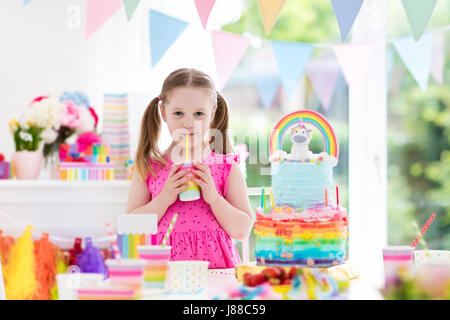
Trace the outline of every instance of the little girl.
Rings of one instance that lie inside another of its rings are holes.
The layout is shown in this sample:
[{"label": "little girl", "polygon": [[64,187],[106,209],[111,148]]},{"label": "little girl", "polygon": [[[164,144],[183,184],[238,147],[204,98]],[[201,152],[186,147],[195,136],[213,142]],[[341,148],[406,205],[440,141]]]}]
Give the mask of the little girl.
[{"label": "little girl", "polygon": [[[166,244],[172,246],[170,260],[204,260],[210,262],[209,268],[232,268],[241,262],[232,239],[243,239],[249,236],[253,223],[252,214],[248,198],[246,182],[238,166],[240,158],[233,153],[228,134],[228,108],[224,99],[216,90],[212,79],[204,73],[194,69],[180,69],[171,73],[164,82],[160,95],[151,101],[143,116],[139,143],[136,155],[136,168],[131,184],[127,207],[127,213],[156,213],[158,217],[157,245],[161,243],[175,213],[178,213],[178,218]],[[179,201],[178,194],[186,189],[189,180],[193,181],[201,188],[201,198],[193,201]],[[161,126],[160,114],[167,125],[173,141],[166,151],[162,152],[158,149],[158,142]],[[194,161],[193,169],[180,170],[185,152],[189,152],[190,160]],[[186,135],[188,135],[190,150],[186,150]],[[217,133],[212,136],[211,131]]]}]

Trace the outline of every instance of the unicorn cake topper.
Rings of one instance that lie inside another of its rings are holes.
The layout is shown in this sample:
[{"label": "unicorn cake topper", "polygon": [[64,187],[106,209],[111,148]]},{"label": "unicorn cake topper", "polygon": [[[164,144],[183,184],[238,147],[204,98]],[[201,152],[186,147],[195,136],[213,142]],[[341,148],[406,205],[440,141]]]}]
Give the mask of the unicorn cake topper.
[{"label": "unicorn cake topper", "polygon": [[291,130],[291,140],[292,144],[291,151],[291,160],[304,161],[313,159],[314,157],[313,153],[309,149],[309,145],[311,141],[311,132],[304,124],[302,120],[300,120],[300,123]]}]

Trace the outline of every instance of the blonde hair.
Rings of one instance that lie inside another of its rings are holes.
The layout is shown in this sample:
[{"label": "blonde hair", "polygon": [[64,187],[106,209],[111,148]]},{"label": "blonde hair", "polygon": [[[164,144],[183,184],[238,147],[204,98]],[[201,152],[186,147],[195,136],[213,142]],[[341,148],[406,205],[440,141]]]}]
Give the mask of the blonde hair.
[{"label": "blonde hair", "polygon": [[162,101],[162,108],[171,90],[180,87],[188,87],[209,89],[216,102],[217,107],[210,128],[219,130],[223,139],[217,139],[211,136],[209,140],[210,147],[213,152],[224,154],[233,152],[231,141],[228,135],[228,124],[229,120],[228,107],[224,98],[217,92],[213,81],[207,74],[195,69],[182,68],[174,71],[164,81],[160,95],[152,99],[145,111],[142,118],[140,136],[136,153],[135,164],[138,175],[144,181],[150,172],[151,176],[155,176],[155,172],[149,163],[149,158],[163,166],[167,165],[163,152],[157,147],[161,129],[161,119],[158,106],[160,101]]}]

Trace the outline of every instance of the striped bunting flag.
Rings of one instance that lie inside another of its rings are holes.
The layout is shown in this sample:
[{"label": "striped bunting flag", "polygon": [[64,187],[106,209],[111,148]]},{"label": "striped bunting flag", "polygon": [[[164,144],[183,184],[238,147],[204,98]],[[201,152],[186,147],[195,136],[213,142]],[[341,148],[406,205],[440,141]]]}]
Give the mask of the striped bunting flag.
[{"label": "striped bunting flag", "polygon": [[126,179],[126,169],[125,164],[130,158],[130,138],[128,120],[128,99],[127,94],[105,94],[104,97],[103,120],[102,136],[104,142],[110,146],[111,153],[110,157],[112,162],[116,163],[115,170],[115,179]]}]

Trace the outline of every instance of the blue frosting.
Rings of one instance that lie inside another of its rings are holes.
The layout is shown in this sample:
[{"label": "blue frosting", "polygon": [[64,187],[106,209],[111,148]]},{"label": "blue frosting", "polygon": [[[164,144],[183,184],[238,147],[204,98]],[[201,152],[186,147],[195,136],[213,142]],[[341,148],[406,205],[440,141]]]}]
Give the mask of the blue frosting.
[{"label": "blue frosting", "polygon": [[[284,162],[272,162],[271,167],[272,173],[272,184],[274,201],[276,206],[281,206],[286,205],[291,207],[307,209],[319,206],[323,208],[325,200],[325,190],[327,187],[329,195],[333,187],[333,165],[327,162],[314,163]],[[332,205],[330,195],[328,202]]]}]

